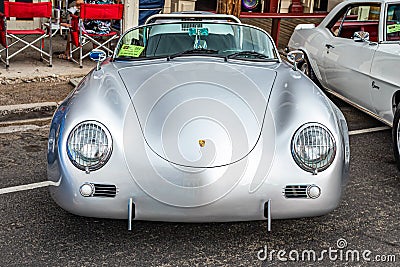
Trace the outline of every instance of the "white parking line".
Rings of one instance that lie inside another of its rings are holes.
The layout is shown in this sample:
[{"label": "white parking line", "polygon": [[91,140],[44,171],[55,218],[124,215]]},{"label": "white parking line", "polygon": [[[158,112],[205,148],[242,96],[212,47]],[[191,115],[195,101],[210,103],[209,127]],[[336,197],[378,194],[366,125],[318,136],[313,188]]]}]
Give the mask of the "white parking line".
[{"label": "white parking line", "polygon": [[27,125],[9,126],[4,127],[0,127],[0,134],[5,134],[19,132],[27,131],[32,130],[36,130],[49,127],[49,125],[40,126],[34,125],[29,125],[29,124]]},{"label": "white parking line", "polygon": [[42,118],[38,118],[22,120],[18,120],[10,121],[0,122],[0,127],[3,127],[15,125],[23,125],[35,123],[42,122],[46,122],[51,120],[53,118],[51,117],[46,117]]},{"label": "white parking line", "polygon": [[42,102],[40,103],[36,103],[20,104],[14,105],[0,106],[0,113],[8,112],[12,111],[21,110],[35,110],[46,107],[57,107],[59,103],[55,102]]},{"label": "white parking line", "polygon": [[59,186],[60,182],[61,181],[56,182],[50,181],[46,181],[42,182],[36,183],[22,185],[5,188],[1,188],[0,191],[0,195],[10,193],[23,191],[35,189],[50,186]]},{"label": "white parking line", "polygon": [[382,127],[377,127],[364,129],[358,130],[349,131],[349,135],[351,136],[352,135],[357,135],[361,134],[374,132],[388,130],[392,128],[388,126],[380,126]]}]

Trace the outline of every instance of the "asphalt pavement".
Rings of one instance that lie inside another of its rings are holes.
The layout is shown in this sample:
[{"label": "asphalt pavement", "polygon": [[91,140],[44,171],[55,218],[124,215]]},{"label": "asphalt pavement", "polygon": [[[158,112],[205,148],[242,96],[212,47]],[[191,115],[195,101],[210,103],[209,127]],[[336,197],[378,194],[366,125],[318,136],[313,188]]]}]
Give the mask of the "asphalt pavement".
[{"label": "asphalt pavement", "polygon": [[[0,195],[0,266],[268,266],[272,264],[282,266],[398,266],[400,259],[400,193],[400,175],[395,165],[391,145],[391,134],[388,130],[350,136],[351,150],[351,162],[350,179],[339,207],[327,215],[319,217],[272,221],[272,232],[267,232],[267,221],[231,223],[210,223],[194,224],[135,221],[131,232],[127,231],[127,221],[90,218],[75,216],[63,210],[54,203],[46,188],[42,188]],[[46,156],[48,124],[33,129],[0,135],[0,188],[41,182],[46,180]],[[380,127],[382,124],[340,101],[336,101],[345,114],[351,130]],[[295,260],[297,255],[315,252],[316,258]]]},{"label": "asphalt pavement", "polygon": [[[366,133],[350,135],[351,155],[350,179],[339,207],[327,215],[319,217],[272,221],[272,232],[267,232],[267,221],[258,221],[234,223],[209,223],[195,224],[134,221],[132,231],[127,231],[127,221],[89,218],[72,215],[58,207],[51,198],[46,187],[4,194],[0,194],[0,266],[268,266],[272,265],[295,266],[400,266],[400,174],[395,165],[391,144],[391,130],[372,131]],[[0,132],[0,189],[46,181],[46,154],[49,125],[47,121],[39,123],[28,123],[14,131]],[[0,69],[0,82],[18,82],[35,77],[48,77],[83,76],[91,69],[88,64],[83,70],[71,62],[55,61],[51,69],[41,62],[23,57],[10,63],[10,70]],[[374,129],[385,126],[337,99],[333,99],[345,114],[350,130]]]}]

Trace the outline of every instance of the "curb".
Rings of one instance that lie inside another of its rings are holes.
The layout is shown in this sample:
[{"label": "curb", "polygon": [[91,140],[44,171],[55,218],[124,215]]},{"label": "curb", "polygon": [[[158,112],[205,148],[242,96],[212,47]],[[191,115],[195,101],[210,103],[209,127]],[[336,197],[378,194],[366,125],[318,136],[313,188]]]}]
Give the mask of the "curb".
[{"label": "curb", "polygon": [[25,120],[40,118],[47,117],[51,117],[55,111],[59,104],[55,102],[41,102],[43,103],[38,103],[20,104],[16,105],[0,106],[0,122],[12,121]]},{"label": "curb", "polygon": [[15,84],[24,83],[45,82],[64,82],[73,79],[77,79],[82,78],[87,74],[80,74],[59,75],[54,74],[41,76],[27,77],[10,77],[0,76],[0,84],[3,85]]},{"label": "curb", "polygon": [[[31,121],[36,119],[51,118],[59,104],[60,103],[54,102],[43,102],[39,103],[19,104],[14,105],[0,106],[0,124],[6,124],[9,122],[12,124],[24,124],[24,122]],[[75,86],[85,77],[81,75],[74,75],[70,76],[52,77],[64,81],[69,80],[70,83]],[[42,82],[43,77],[39,78],[33,78],[32,82],[38,81],[34,79],[40,79]],[[23,82],[29,82],[22,79]],[[18,83],[18,81],[14,80],[12,81]]]}]

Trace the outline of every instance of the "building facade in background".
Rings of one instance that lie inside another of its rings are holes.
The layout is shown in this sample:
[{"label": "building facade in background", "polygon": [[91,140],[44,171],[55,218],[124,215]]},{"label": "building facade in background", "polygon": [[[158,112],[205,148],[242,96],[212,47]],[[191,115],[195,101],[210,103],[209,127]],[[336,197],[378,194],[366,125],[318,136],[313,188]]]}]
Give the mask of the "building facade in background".
[{"label": "building facade in background", "polygon": [[[278,0],[241,0],[242,8],[242,12],[275,12],[276,9],[278,13],[288,13],[291,9],[293,2],[298,2],[301,6],[304,13],[328,12],[339,3],[344,0]],[[197,0],[195,6],[196,10],[209,11],[215,11],[217,6],[217,0]]]}]

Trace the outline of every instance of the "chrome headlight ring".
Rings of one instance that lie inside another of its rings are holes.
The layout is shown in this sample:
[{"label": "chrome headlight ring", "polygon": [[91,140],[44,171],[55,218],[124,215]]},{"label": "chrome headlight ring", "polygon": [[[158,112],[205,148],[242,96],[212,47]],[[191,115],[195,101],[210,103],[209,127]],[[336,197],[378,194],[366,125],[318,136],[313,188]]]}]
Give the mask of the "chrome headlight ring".
[{"label": "chrome headlight ring", "polygon": [[292,139],[291,150],[293,157],[298,166],[304,170],[315,174],[328,168],[334,160],[336,153],[336,143],[334,137],[327,127],[318,123],[307,123],[300,127],[295,133]]},{"label": "chrome headlight ring", "polygon": [[112,152],[112,138],[110,133],[104,125],[96,121],[84,121],[75,126],[74,128],[70,133],[67,140],[67,154],[72,163],[78,168],[82,170],[89,171],[97,170],[104,166],[110,157]]}]

